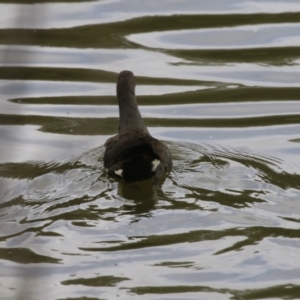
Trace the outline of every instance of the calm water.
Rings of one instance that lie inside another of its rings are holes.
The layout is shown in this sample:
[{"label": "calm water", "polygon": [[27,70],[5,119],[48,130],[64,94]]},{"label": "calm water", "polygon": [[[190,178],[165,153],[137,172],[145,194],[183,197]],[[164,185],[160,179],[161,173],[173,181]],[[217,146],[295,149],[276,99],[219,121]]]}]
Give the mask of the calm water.
[{"label": "calm water", "polygon": [[[124,0],[74,1],[35,1],[2,0],[0,4],[0,233],[0,300],[17,299],[41,300],[94,299],[173,299],[300,299],[300,39],[300,0],[220,0],[152,1]],[[174,161],[173,170],[160,180],[128,184],[108,178],[103,167],[103,143],[118,129],[118,111],[115,93],[116,75],[126,68],[136,74],[138,103],[151,133],[169,145]]]}]

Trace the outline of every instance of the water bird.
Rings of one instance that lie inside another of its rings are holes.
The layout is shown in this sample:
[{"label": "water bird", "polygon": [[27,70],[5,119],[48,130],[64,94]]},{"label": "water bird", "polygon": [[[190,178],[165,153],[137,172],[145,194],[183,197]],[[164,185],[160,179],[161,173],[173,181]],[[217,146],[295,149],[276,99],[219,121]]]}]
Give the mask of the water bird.
[{"label": "water bird", "polygon": [[109,175],[118,178],[122,178],[126,181],[138,181],[148,179],[154,177],[158,177],[172,166],[172,159],[168,148],[165,144],[151,136],[141,116],[137,103],[135,93],[135,79],[134,74],[130,71],[125,70],[119,73],[116,87],[119,109],[119,127],[118,134],[108,139],[105,144],[104,162],[104,166]]}]

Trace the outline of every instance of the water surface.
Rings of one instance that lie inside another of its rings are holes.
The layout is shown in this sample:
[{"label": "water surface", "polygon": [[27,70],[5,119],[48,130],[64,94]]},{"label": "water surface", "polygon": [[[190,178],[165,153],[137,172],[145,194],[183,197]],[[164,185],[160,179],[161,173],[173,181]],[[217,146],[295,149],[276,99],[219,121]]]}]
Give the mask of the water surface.
[{"label": "water surface", "polygon": [[[1,299],[185,299],[296,299],[300,297],[300,226],[300,68],[299,1],[217,1],[112,1],[2,1],[0,5],[0,84],[0,285]],[[166,142],[170,149],[174,163],[172,170],[161,179],[129,184],[108,178],[103,166],[104,143],[118,129],[118,109],[115,94],[117,74],[124,69],[132,70],[136,76],[138,101],[141,112],[152,135]]]}]

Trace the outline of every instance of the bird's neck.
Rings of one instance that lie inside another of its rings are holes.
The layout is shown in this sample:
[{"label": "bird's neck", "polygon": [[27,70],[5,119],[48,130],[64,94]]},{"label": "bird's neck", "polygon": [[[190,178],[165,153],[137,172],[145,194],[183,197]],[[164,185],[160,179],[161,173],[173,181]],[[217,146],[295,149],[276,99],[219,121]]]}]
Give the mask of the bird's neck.
[{"label": "bird's neck", "polygon": [[118,96],[119,106],[120,123],[119,128],[119,133],[120,133],[133,130],[145,131],[144,132],[148,133],[147,127],[145,125],[140,113],[139,109],[137,105],[136,98],[134,92],[130,91],[125,92],[127,93],[121,93],[123,94]]}]

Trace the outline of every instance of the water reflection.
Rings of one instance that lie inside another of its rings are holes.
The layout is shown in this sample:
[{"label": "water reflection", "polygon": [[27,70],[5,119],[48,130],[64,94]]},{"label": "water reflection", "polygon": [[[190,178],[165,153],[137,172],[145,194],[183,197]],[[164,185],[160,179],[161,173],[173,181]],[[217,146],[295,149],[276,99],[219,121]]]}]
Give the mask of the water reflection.
[{"label": "water reflection", "polygon": [[[201,87],[210,85],[219,86],[215,82],[220,82],[226,85],[233,86],[237,85],[263,87],[297,87],[300,80],[300,73],[298,63],[281,66],[271,66],[252,63],[235,63],[219,65],[212,65],[205,63],[200,65],[181,58],[174,57],[173,53],[167,54],[154,51],[135,49],[118,50],[114,49],[104,50],[88,50],[48,48],[27,47],[33,50],[35,59],[34,62],[23,62],[19,60],[17,53],[24,51],[25,47],[16,47],[16,52],[12,51],[12,56],[6,65],[11,66],[18,64],[23,66],[27,66],[31,65],[37,67],[77,68],[92,69],[101,68],[107,73],[119,73],[120,65],[127,66],[133,71],[136,76],[146,77],[150,80],[156,77],[174,79],[185,79],[182,85],[196,83]],[[88,83],[81,83],[85,90],[90,86],[94,89],[95,85]],[[54,83],[58,86],[65,88],[74,84],[68,82],[68,85],[60,83]],[[83,82],[86,73],[82,74]],[[156,61],[155,67],[151,62]],[[81,81],[79,77],[76,81]],[[157,73],[158,68],[161,71]]]},{"label": "water reflection", "polygon": [[[178,1],[171,2],[167,0],[145,1],[141,2],[137,0],[117,1],[78,1],[74,0],[70,1],[62,1],[54,0],[46,2],[58,2],[50,4],[48,3],[40,4],[40,1],[34,5],[25,5],[27,0],[20,4],[13,4],[9,1],[2,0],[0,6],[4,18],[1,19],[0,24],[1,28],[34,28],[60,28],[99,23],[112,23],[122,20],[127,20],[139,17],[151,16],[192,15],[218,15],[260,14],[265,13],[267,14],[300,12],[300,5],[297,0],[289,0],[288,2],[280,0],[266,1],[254,0],[252,1],[228,0],[213,2],[194,0],[188,0],[184,2]],[[39,18],[33,22],[29,17],[21,24],[15,24],[15,15],[16,11],[21,11],[28,16],[34,15],[34,13],[47,12],[44,18]],[[21,0],[14,0],[14,3],[18,3]],[[31,4],[36,1],[30,1]]]},{"label": "water reflection", "polygon": [[[153,273],[163,268],[167,275],[171,296],[177,282],[185,282],[185,278],[189,278],[189,282],[208,282],[209,286],[225,279],[222,272],[231,272],[226,282],[233,289],[229,292],[234,294],[234,281],[243,279],[247,284],[253,284],[259,278],[271,279],[272,263],[266,263],[266,271],[259,272],[254,266],[247,279],[242,276],[248,251],[254,251],[259,244],[261,249],[273,247],[280,237],[296,238],[298,234],[296,228],[298,188],[299,176],[280,170],[285,166],[280,159],[256,155],[245,150],[241,152],[226,147],[168,142],[174,161],[173,171],[160,181],[149,181],[128,184],[122,181],[117,182],[107,177],[102,166],[103,146],[85,152],[73,159],[59,163],[55,161],[6,164],[0,166],[2,177],[15,180],[15,187],[6,192],[6,202],[2,206],[2,221],[13,220],[14,226],[7,224],[3,229],[3,238],[8,242],[1,258],[7,260],[8,253],[13,253],[12,262],[23,263],[16,258],[20,255],[30,263],[64,264],[51,272],[60,273],[58,279],[63,286],[114,287],[129,289],[139,294],[138,286],[128,284],[128,279],[136,282],[137,278],[127,267],[134,262],[137,268],[150,264],[146,271]],[[225,256],[236,262],[236,272],[232,272],[225,265],[223,269],[207,270],[206,265],[214,266],[217,260],[221,263]],[[76,256],[84,263],[76,268],[76,275],[68,277]],[[127,265],[123,276],[114,273],[114,268],[123,264]],[[159,283],[152,279],[143,293],[151,292]],[[297,269],[293,262],[294,269],[289,272],[289,282],[294,282]],[[32,273],[31,280],[43,282],[45,274],[39,270],[39,279]],[[189,271],[179,272],[185,265],[181,261],[191,261]],[[169,268],[168,262],[178,264],[178,268]],[[262,249],[258,259],[267,259]],[[169,245],[175,250],[171,254],[168,249]],[[239,256],[235,254],[237,250],[245,254]],[[274,247],[280,253],[280,244]],[[283,278],[280,271],[275,277]],[[86,293],[79,288],[77,292]],[[97,290],[88,290],[91,294]],[[15,247],[20,253],[16,254]],[[44,271],[50,272],[48,267]]]},{"label": "water reflection", "polygon": [[255,25],[251,26],[241,26],[230,28],[219,28],[175,31],[161,32],[155,32],[130,35],[126,37],[129,41],[151,48],[176,49],[234,49],[284,47],[293,47],[300,46],[299,29],[299,24],[287,23],[282,24]]},{"label": "water reflection", "polygon": [[[141,299],[217,299],[298,298],[299,290],[299,200],[300,192],[299,131],[299,24],[300,8],[298,0],[248,1],[229,0],[223,1],[65,1],[41,2],[29,6],[27,1],[3,1],[0,5],[2,16],[0,23],[0,103],[1,107],[0,122],[0,257],[1,297],[5,299],[127,299],[135,296]],[[174,163],[173,170],[160,180],[130,184],[108,178],[103,166],[103,143],[117,130],[118,122],[115,89],[117,74],[123,69],[129,69],[136,73],[138,102],[152,136],[169,143]]]},{"label": "water reflection", "polygon": [[[112,196],[120,204],[125,200],[124,207],[134,215],[147,214],[157,206],[161,205],[160,201],[172,201],[178,198],[186,201],[190,196],[198,198],[202,201],[216,201],[220,204],[239,207],[251,203],[270,201],[272,195],[278,195],[291,188],[298,188],[298,175],[289,173],[281,160],[265,156],[254,156],[249,152],[245,154],[245,150],[237,152],[229,148],[199,146],[191,144],[185,145],[170,143],[175,162],[172,172],[166,177],[158,180],[133,183],[117,182],[106,177],[102,164],[103,148],[96,148],[83,154],[78,158],[63,162],[43,162],[33,161],[25,163],[7,163],[1,164],[1,173],[3,178],[20,179],[15,189],[7,191],[11,198],[24,202],[24,206],[40,203],[34,209],[35,213],[27,217],[40,219],[40,216],[49,214],[53,216],[65,211],[67,207],[70,212],[77,209],[77,204],[88,203],[101,200],[104,204]],[[87,217],[91,212],[86,210]]]}]

